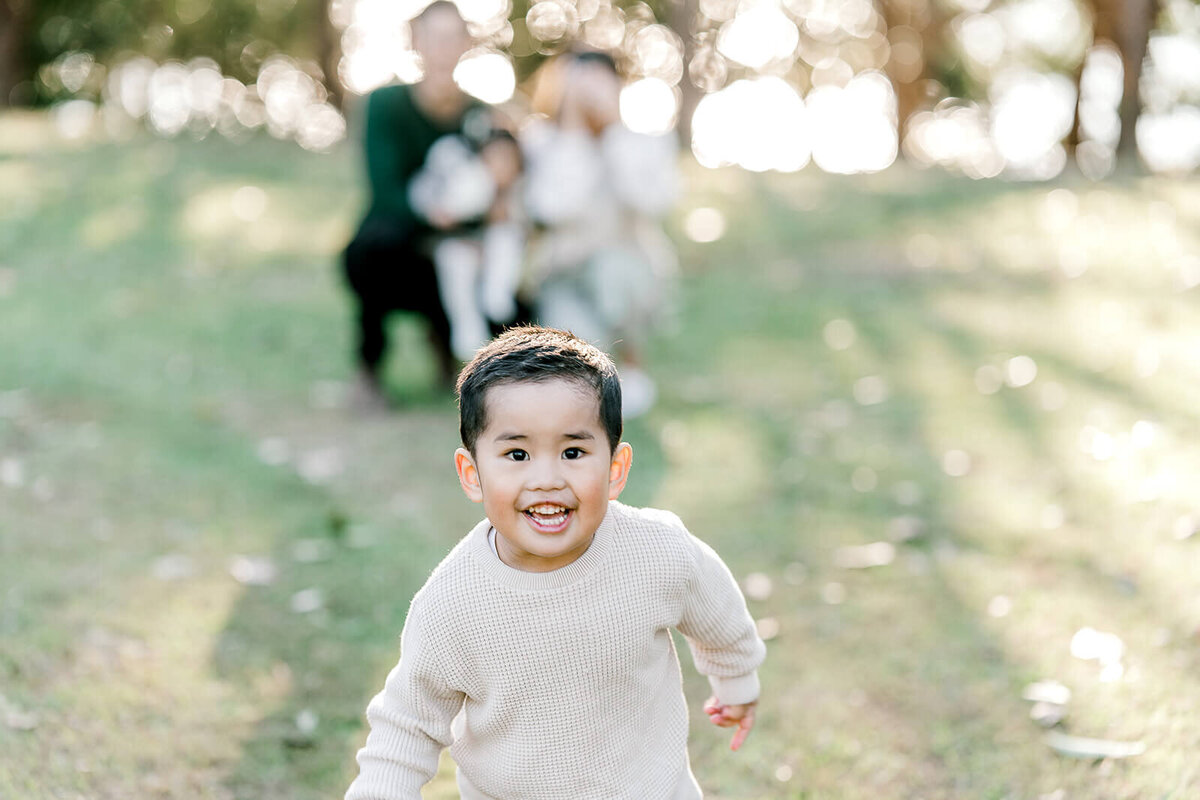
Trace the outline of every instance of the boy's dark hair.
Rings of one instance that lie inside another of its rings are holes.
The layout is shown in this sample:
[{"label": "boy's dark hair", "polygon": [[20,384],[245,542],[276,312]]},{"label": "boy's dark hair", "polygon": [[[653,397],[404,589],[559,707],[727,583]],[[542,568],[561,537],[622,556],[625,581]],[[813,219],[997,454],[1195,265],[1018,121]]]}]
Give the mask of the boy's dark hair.
[{"label": "boy's dark hair", "polygon": [[575,381],[595,391],[599,402],[599,415],[607,436],[611,453],[615,451],[622,435],[621,391],[617,370],[611,358],[598,348],[566,331],[536,326],[523,326],[509,329],[481,349],[463,369],[457,380],[460,420],[460,435],[463,446],[474,455],[477,438],[487,426],[486,392],[492,387],[509,383],[546,381],[556,379]]}]

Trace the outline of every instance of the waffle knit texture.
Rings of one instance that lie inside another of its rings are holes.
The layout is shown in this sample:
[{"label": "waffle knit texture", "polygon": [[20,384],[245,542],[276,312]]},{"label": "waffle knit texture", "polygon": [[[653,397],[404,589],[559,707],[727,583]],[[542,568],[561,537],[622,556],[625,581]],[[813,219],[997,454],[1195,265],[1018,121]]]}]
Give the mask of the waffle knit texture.
[{"label": "waffle knit texture", "polygon": [[366,711],[371,730],[358,756],[360,771],[345,800],[420,800],[420,788],[436,774],[440,750],[450,747],[463,797],[502,800],[670,800],[699,797],[686,757],[688,718],[671,628],[677,629],[689,643],[697,669],[708,677],[716,696],[726,704],[748,703],[758,698],[757,669],[766,653],[736,582],[716,552],[690,534],[674,514],[612,502],[588,550],[575,563],[547,573],[522,572],[504,565],[488,545],[489,521],[478,524],[439,565],[411,603],[401,640],[401,658]]}]

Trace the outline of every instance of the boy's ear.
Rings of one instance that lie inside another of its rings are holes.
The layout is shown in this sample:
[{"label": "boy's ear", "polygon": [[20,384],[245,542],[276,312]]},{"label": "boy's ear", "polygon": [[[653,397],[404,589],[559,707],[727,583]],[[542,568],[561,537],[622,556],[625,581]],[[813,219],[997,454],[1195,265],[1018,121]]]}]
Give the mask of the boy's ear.
[{"label": "boy's ear", "polygon": [[478,503],[483,502],[483,495],[478,470],[469,451],[460,447],[455,452],[455,466],[463,491],[471,501]]},{"label": "boy's ear", "polygon": [[627,442],[620,442],[614,452],[610,468],[609,495],[609,500],[616,500],[625,487],[632,464],[632,448]]}]

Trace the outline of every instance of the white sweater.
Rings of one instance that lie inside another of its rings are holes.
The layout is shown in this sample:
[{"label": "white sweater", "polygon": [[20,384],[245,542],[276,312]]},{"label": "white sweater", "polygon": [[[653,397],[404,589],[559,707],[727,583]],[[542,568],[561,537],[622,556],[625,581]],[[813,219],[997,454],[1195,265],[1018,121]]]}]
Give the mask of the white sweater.
[{"label": "white sweater", "polygon": [[478,524],[439,565],[412,601],[402,636],[402,657],[366,711],[372,729],[358,756],[360,771],[345,800],[420,800],[420,788],[436,774],[440,749],[450,746],[463,798],[496,800],[675,799],[700,797],[687,761],[687,712],[670,628],[678,629],[690,644],[696,664],[725,704],[747,703],[758,698],[757,668],[766,654],[735,580],[715,552],[688,532],[675,514],[612,503],[588,550],[574,563],[549,573],[522,572],[503,564],[488,545],[489,521]]}]

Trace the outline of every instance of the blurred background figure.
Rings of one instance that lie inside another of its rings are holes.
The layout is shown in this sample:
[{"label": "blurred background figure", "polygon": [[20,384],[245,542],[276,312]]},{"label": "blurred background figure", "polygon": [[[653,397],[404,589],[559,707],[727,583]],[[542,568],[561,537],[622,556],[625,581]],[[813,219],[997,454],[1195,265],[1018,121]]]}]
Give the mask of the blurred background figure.
[{"label": "blurred background figure", "polygon": [[520,148],[512,133],[476,118],[460,135],[446,135],[433,144],[424,166],[410,183],[410,200],[414,209],[428,219],[447,220],[460,227],[436,242],[432,252],[442,302],[450,324],[450,345],[455,358],[465,362],[504,324],[513,322],[517,315],[516,294],[520,278],[525,239],[517,187],[523,166]]},{"label": "blurred background figure", "polygon": [[443,136],[461,134],[474,118],[490,116],[488,108],[464,94],[453,79],[454,69],[472,42],[466,26],[455,5],[445,0],[435,0],[412,21],[413,46],[423,63],[423,79],[412,85],[389,85],[373,91],[366,101],[365,147],[371,206],[344,254],[343,267],[356,312],[358,373],[354,393],[355,405],[365,409],[379,409],[387,406],[380,375],[388,343],[385,321],[392,311],[412,311],[426,318],[441,383],[451,385],[457,366],[450,342],[451,328],[440,299],[438,279],[429,251],[436,232],[454,231],[460,221],[445,213],[426,216],[414,208],[409,197],[410,182],[421,168],[432,145]]},{"label": "blurred background figure", "polygon": [[566,329],[616,353],[622,377],[625,416],[635,417],[653,406],[656,387],[642,365],[642,349],[653,324],[670,313],[677,260],[675,252],[659,221],[672,208],[679,194],[676,141],[671,134],[653,135],[632,132],[620,119],[619,102],[622,82],[612,59],[603,53],[586,52],[564,55],[544,66],[533,107],[547,118],[527,126],[524,138],[527,167],[526,207],[539,232],[530,245],[530,277],[536,288],[536,316],[542,324]]}]

